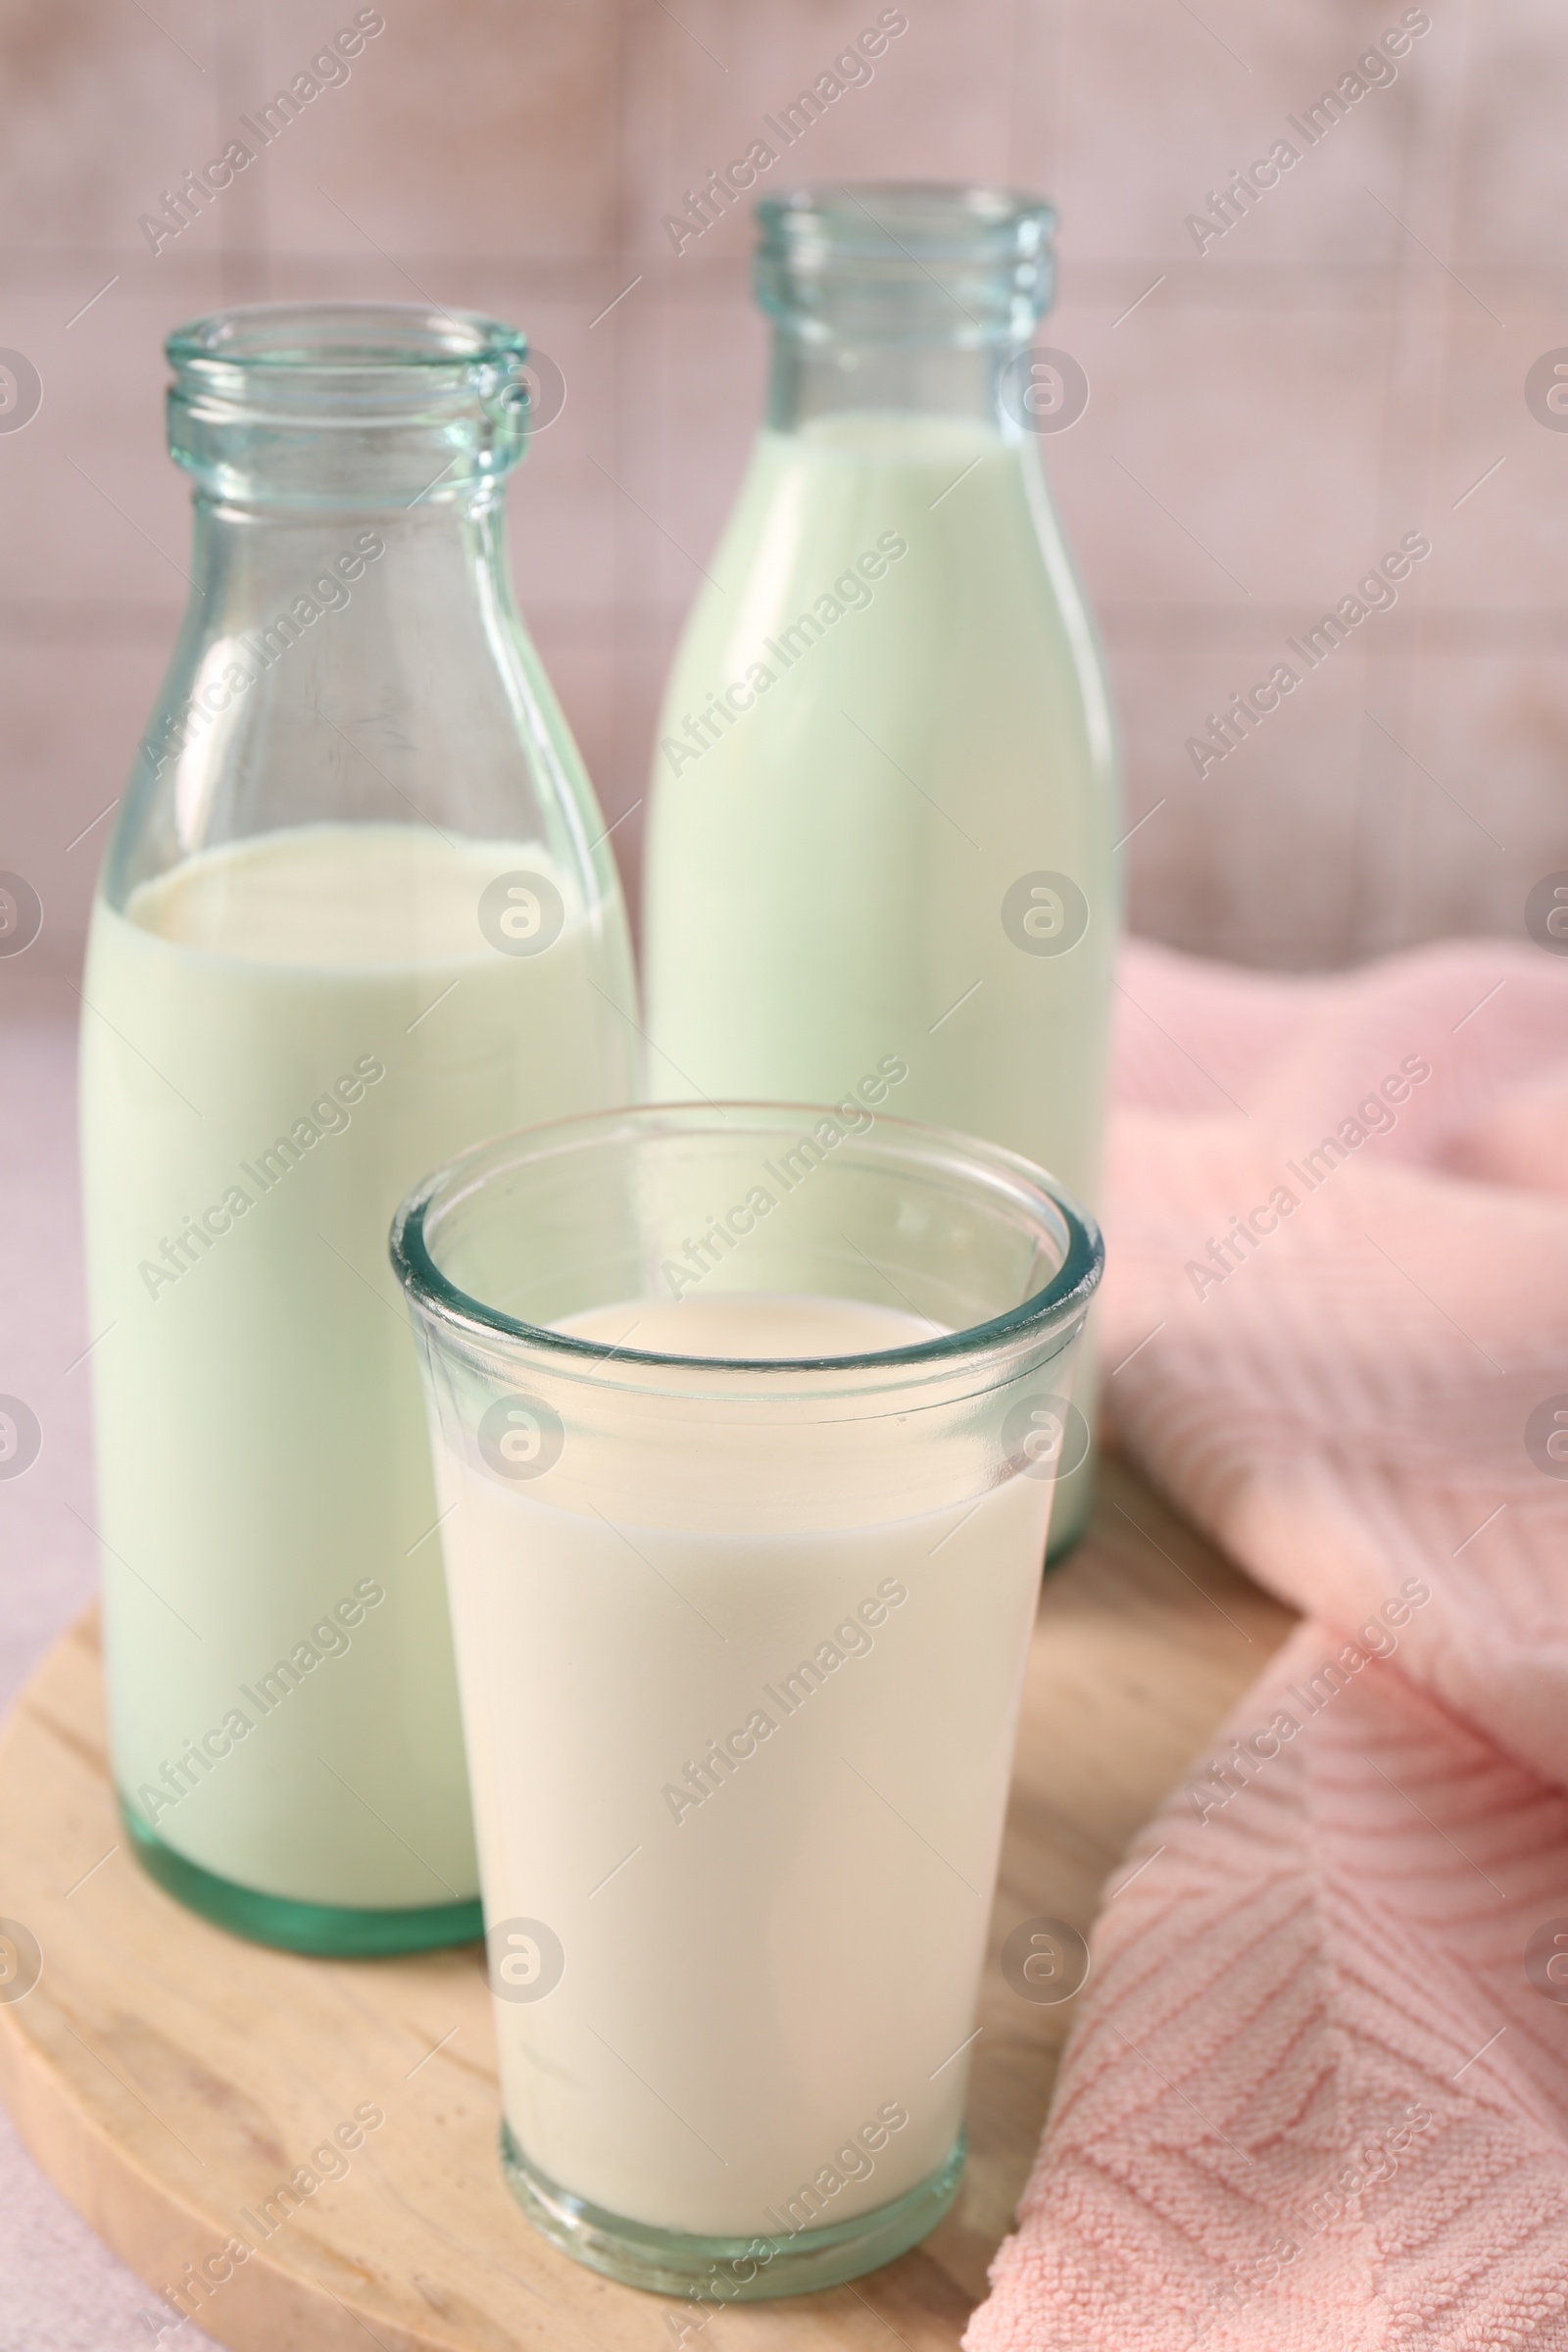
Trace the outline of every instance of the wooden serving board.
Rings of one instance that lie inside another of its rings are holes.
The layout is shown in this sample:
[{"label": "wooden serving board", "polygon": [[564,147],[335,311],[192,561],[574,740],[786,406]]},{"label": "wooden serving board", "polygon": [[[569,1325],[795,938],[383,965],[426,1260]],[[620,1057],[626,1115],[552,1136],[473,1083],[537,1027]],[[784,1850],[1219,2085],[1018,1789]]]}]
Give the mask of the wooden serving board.
[{"label": "wooden serving board", "polygon": [[[33,2156],[105,2241],[146,2281],[155,2325],[167,2315],[158,2295],[220,2249],[277,2188],[321,2146],[368,2109],[384,2117],[195,2312],[195,2328],[241,2352],[670,2352],[682,2306],[603,2280],[537,2237],[504,2186],[497,2160],[499,2099],[480,1946],[394,1961],[321,1962],[247,1945],[186,1912],[145,1877],[122,1845],[107,1778],[97,1623],[87,1615],[65,1637],[27,1688],[0,1741],[0,1912],[36,1939],[42,1972],[24,1998],[0,2000],[0,2085]],[[1021,1920],[1046,1913],[1086,1929],[1126,1843],[1289,1630],[1289,1618],[1112,1461],[1103,1466],[1095,1533],[1043,1587],[972,2071],[969,2167],[956,2206],[921,2247],[858,2284],[792,2301],[722,2309],[685,2342],[706,2352],[885,2351],[891,2330],[909,2352],[954,2352],[1031,2165],[1074,2001],[1036,2007],[1007,1989],[996,1956]]]}]

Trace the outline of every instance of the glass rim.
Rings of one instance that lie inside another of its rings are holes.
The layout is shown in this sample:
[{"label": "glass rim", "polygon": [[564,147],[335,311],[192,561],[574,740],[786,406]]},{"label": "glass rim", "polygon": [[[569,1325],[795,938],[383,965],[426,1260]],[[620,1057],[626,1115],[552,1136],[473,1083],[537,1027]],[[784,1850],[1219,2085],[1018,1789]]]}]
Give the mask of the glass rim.
[{"label": "glass rim", "polygon": [[986,259],[1038,252],[1048,246],[1057,224],[1056,207],[1047,198],[995,181],[886,180],[813,182],[760,198],[755,208],[764,254],[782,255],[808,239],[826,240],[835,253],[854,259],[885,259],[904,251],[908,259]]},{"label": "glass rim", "polygon": [[1064,1225],[1067,1247],[1047,1286],[997,1316],[904,1347],[851,1354],[759,1359],[636,1349],[530,1323],[473,1297],[444,1275],[431,1253],[426,1227],[432,1215],[452,1208],[508,1170],[561,1155],[576,1144],[627,1135],[705,1130],[718,1137],[739,1132],[720,1125],[725,1113],[796,1136],[801,1119],[833,1116],[832,1104],[732,1100],[699,1105],[686,1102],[627,1105],[516,1130],[469,1148],[427,1175],[401,1201],[390,1228],[388,1255],[407,1298],[419,1313],[486,1342],[521,1343],[585,1373],[610,1361],[654,1371],[800,1379],[803,1374],[942,1371],[992,1356],[1015,1342],[1062,1328],[1086,1312],[1103,1270],[1104,1247],[1099,1223],[1054,1178],[1020,1154],[955,1130],[880,1115],[868,1132],[844,1136],[838,1149],[850,1159],[877,1139],[904,1143],[906,1159],[957,1168],[1000,1192]]},{"label": "glass rim", "polygon": [[338,377],[348,384],[377,370],[412,368],[449,370],[514,366],[528,356],[526,333],[483,313],[425,303],[409,304],[364,301],[296,301],[230,306],[181,323],[166,338],[165,355],[174,368],[233,368],[263,374],[292,370]]}]

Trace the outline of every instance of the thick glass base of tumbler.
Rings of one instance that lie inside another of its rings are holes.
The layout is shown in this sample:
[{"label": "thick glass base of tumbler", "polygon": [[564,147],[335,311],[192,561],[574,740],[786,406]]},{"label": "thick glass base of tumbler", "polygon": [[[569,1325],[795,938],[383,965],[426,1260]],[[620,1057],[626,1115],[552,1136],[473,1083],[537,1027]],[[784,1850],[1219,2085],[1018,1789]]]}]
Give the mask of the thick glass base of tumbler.
[{"label": "thick glass base of tumbler", "polygon": [[962,2132],[943,2166],[895,2201],[846,2221],[796,2232],[736,2237],[685,2234],[624,2220],[562,2189],[527,2159],[505,2123],[501,2134],[502,2169],[526,2216],[549,2240],[583,2264],[623,2283],[716,2308],[732,2302],[755,2302],[825,2289],[858,2278],[890,2262],[925,2237],[947,2212],[957,2192],[966,2159],[967,2136]]},{"label": "thick glass base of tumbler", "polygon": [[122,1796],[119,1809],[134,1854],[149,1875],[182,1904],[227,1931],[253,1941],[301,1954],[325,1957],[382,1957],[476,1940],[483,1936],[482,1905],[478,1897],[432,1906],[385,1909],[315,1904],[270,1894],[228,1881],[186,1859],[168,1846]]}]

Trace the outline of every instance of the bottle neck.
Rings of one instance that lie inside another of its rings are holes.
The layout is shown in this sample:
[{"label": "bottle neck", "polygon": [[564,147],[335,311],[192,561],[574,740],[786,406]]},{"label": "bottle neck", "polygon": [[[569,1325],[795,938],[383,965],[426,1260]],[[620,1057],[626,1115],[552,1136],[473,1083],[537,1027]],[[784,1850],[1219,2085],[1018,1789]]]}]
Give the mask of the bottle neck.
[{"label": "bottle neck", "polygon": [[421,611],[435,626],[472,627],[475,607],[491,612],[510,607],[511,587],[505,557],[503,486],[495,482],[464,497],[334,510],[195,493],[192,586],[188,625],[199,638],[226,637],[251,643],[262,656],[278,640],[291,643],[330,622],[334,638]]},{"label": "bottle neck", "polygon": [[514,331],[470,314],[426,314],[404,306],[298,305],[224,312],[175,332],[166,346],[174,372],[168,398],[170,451],[206,498],[244,507],[366,513],[474,499],[513,469],[524,451],[532,399],[524,339]]},{"label": "bottle neck", "polygon": [[503,491],[495,482],[465,498],[399,506],[321,509],[195,493],[191,596],[173,663],[141,749],[153,781],[187,768],[206,777],[215,750],[265,710],[270,726],[300,736],[295,761],[304,768],[309,736],[343,749],[367,725],[377,741],[417,675],[420,724],[452,736],[484,698],[511,693],[496,680],[514,666],[517,620],[505,555]]},{"label": "bottle neck", "polygon": [[992,425],[1008,437],[1015,429],[1002,400],[1003,371],[1022,346],[1015,341],[990,338],[963,343],[918,343],[831,335],[804,336],[785,323],[775,327],[765,410],[767,427],[776,432],[793,432],[819,417],[860,412],[957,416]]},{"label": "bottle neck", "polygon": [[858,411],[964,418],[1008,430],[1005,372],[1029,343],[1053,294],[1051,236],[1054,215],[1045,202],[1001,189],[926,183],[837,184],[761,202],[756,278],[757,297],[775,326],[767,418],[774,429],[789,432],[818,417]]},{"label": "bottle neck", "polygon": [[461,563],[471,571],[477,559],[487,569],[501,564],[504,546],[505,484],[493,481],[458,497],[308,506],[273,499],[255,487],[236,494],[198,487],[193,494],[195,586],[204,590],[206,571],[243,566],[250,578],[275,585],[322,565],[337,568],[340,556],[350,561],[340,576],[355,577],[351,559],[360,539],[376,538],[384,549],[416,552],[421,563]]}]

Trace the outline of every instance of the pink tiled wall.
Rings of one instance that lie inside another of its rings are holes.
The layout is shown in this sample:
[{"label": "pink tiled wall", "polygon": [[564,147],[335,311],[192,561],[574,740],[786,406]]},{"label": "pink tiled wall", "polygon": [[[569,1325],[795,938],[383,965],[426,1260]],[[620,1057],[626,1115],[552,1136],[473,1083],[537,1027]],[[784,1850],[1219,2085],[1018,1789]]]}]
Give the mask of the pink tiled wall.
[{"label": "pink tiled wall", "polygon": [[[1568,860],[1568,678],[1561,657],[1567,437],[1537,422],[1523,397],[1531,361],[1568,338],[1568,40],[1545,0],[1430,0],[1431,30],[1243,220],[1200,255],[1184,220],[1405,13],[1393,0],[904,0],[910,25],[771,176],[1004,176],[1059,203],[1061,298],[1045,339],[1075,354],[1094,387],[1083,420],[1045,446],[1119,684],[1130,774],[1133,920],[1174,943],[1261,964],[1331,964],[1457,928],[1515,930],[1530,883]],[[685,607],[734,490],[760,404],[765,341],[747,295],[749,221],[733,215],[676,257],[660,220],[877,16],[881,0],[384,0],[386,29],[211,212],[154,258],[136,219],[355,13],[355,0],[61,0],[0,10],[0,344],[29,356],[46,387],[37,418],[0,442],[0,863],[32,879],[48,914],[39,947],[0,970],[0,1007],[24,975],[74,970],[97,853],[179,612],[188,528],[183,485],[163,455],[161,338],[173,321],[225,302],[292,296],[436,299],[519,320],[565,372],[569,399],[514,489],[514,562],[526,612],[612,820],[643,795],[657,691]],[[1199,779],[1183,742],[1411,528],[1432,538],[1433,557],[1246,746]],[[614,835],[634,889],[641,810]]]}]

